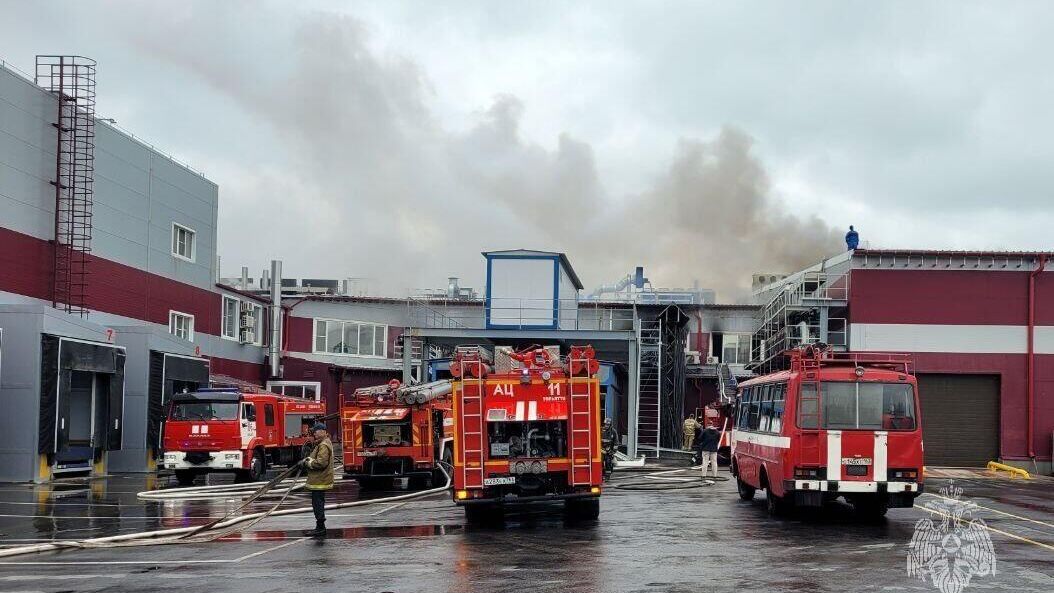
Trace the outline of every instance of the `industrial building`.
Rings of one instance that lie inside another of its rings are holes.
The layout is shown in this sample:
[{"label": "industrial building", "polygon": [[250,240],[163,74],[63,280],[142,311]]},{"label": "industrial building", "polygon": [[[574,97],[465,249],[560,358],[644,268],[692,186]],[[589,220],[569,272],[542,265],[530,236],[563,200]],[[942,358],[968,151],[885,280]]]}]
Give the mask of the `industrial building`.
[{"label": "industrial building", "polygon": [[923,409],[926,458],[928,465],[975,466],[997,459],[1050,474],[1054,422],[1054,275],[1046,267],[1050,253],[857,249],[758,288],[754,296],[762,303],[754,345],[755,366],[763,372],[781,365],[783,351],[804,342],[822,341],[839,350],[908,352],[913,355]]},{"label": "industrial building", "polygon": [[95,63],[80,57],[40,57],[35,77],[0,67],[0,396],[9,408],[0,421],[0,480],[45,481],[65,472],[152,471],[166,398],[201,385],[239,385],[323,398],[332,409],[356,387],[432,377],[460,346],[508,347],[592,344],[603,362],[604,412],[613,417],[629,453],[653,454],[679,447],[681,420],[714,400],[733,397],[736,381],[782,367],[785,349],[821,341],[838,350],[913,352],[924,404],[927,460],[932,465],[978,465],[997,458],[1049,472],[1054,424],[1054,298],[1051,276],[1043,273],[1048,254],[857,250],[838,254],[804,271],[754,274],[752,304],[719,304],[706,288],[666,289],[651,286],[641,269],[587,294],[567,253],[525,249],[483,252],[481,261],[487,280],[479,292],[451,278],[448,287],[401,298],[370,296],[363,279],[291,279],[282,277],[280,264],[257,277],[221,278],[216,250],[219,188],[201,174],[93,115]]},{"label": "industrial building", "polygon": [[141,471],[151,468],[161,415],[162,399],[173,391],[209,382],[259,381],[265,356],[260,328],[266,300],[216,285],[217,186],[202,175],[117,128],[94,118],[94,62],[85,58],[40,57],[36,77],[0,67],[0,373],[0,395],[8,410],[0,419],[0,480],[44,480],[66,471]]}]

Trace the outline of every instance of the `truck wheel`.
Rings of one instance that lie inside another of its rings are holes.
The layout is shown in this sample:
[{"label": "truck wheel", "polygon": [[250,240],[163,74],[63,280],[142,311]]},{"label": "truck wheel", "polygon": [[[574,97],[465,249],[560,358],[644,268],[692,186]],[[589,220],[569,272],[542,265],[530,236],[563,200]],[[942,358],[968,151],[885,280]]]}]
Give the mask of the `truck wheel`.
[{"label": "truck wheel", "polygon": [[888,510],[888,502],[876,496],[864,498],[864,497],[853,499],[852,504],[855,512],[861,519],[872,521],[878,520],[885,516]]},{"label": "truck wheel", "polygon": [[495,505],[485,504],[464,505],[466,523],[472,525],[487,525],[501,523],[504,519],[503,509]]},{"label": "truck wheel", "polygon": [[786,514],[791,510],[792,504],[787,497],[780,497],[773,494],[771,488],[766,490],[766,506],[769,514],[775,517],[782,516]]},{"label": "truck wheel", "polygon": [[248,481],[261,481],[265,475],[265,466],[262,452],[258,450],[254,452],[247,475]]},{"label": "truck wheel", "polygon": [[565,501],[565,512],[568,518],[574,520],[595,520],[599,518],[600,506],[600,500],[596,498],[591,499],[573,499]]},{"label": "truck wheel", "polygon": [[193,485],[196,476],[195,472],[188,470],[176,470],[175,474],[178,484],[185,487]]},{"label": "truck wheel", "polygon": [[752,501],[755,495],[756,489],[742,480],[742,478],[737,478],[737,489],[740,499],[746,501]]}]

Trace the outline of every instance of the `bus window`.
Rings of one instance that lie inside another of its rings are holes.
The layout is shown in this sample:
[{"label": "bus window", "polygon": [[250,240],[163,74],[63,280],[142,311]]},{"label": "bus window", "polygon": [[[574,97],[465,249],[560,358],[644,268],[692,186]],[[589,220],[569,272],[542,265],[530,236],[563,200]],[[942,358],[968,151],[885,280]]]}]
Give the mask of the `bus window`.
[{"label": "bus window", "polygon": [[753,387],[744,388],[741,398],[740,409],[738,419],[738,427],[741,429],[749,429],[750,407],[750,399],[752,396],[754,391]]},{"label": "bus window", "polygon": [[826,427],[836,429],[912,430],[916,427],[914,399],[912,387],[904,383],[836,382],[823,382],[823,393]]},{"label": "bus window", "polygon": [[848,429],[857,428],[856,383],[838,383],[824,382],[822,386],[823,394],[824,416],[825,420],[824,427],[831,429]]},{"label": "bus window", "polygon": [[800,389],[800,396],[798,399],[798,423],[800,428],[807,429],[813,429],[817,428],[817,415],[818,413],[816,396],[816,383],[802,383]]},{"label": "bus window", "polygon": [[775,386],[775,392],[773,396],[772,411],[771,419],[769,429],[772,432],[777,433],[781,432],[782,426],[782,419],[785,401],[786,384],[782,383]]},{"label": "bus window", "polygon": [[751,398],[748,429],[757,431],[759,424],[760,400],[764,386],[755,386]]},{"label": "bus window", "polygon": [[760,403],[759,424],[758,429],[763,432],[769,432],[773,407],[773,395],[776,389],[776,385],[767,385],[763,387],[762,398]]}]

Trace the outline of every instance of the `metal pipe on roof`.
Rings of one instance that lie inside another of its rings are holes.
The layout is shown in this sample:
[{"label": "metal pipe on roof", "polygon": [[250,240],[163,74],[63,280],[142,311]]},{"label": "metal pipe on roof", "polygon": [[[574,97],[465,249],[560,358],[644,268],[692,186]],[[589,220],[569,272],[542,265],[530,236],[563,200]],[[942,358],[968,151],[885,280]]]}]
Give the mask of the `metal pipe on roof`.
[{"label": "metal pipe on roof", "polygon": [[270,277],[271,281],[270,332],[269,350],[270,376],[274,378],[281,378],[281,359],[280,361],[282,329],[282,309],[281,294],[282,262],[278,260],[272,260]]}]

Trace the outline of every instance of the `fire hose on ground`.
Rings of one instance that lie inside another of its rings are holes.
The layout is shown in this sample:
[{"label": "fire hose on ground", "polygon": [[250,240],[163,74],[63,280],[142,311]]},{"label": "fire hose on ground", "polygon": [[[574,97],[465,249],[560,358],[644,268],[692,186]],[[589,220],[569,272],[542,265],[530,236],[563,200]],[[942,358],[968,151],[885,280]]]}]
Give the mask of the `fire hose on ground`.
[{"label": "fire hose on ground", "polygon": [[[59,541],[43,544],[35,544],[0,550],[0,558],[68,549],[80,549],[141,546],[210,542],[252,526],[270,516],[283,516],[313,512],[311,506],[278,510],[290,493],[299,488],[294,486],[287,486],[278,501],[266,511],[238,516],[234,516],[293,476],[299,470],[299,466],[293,466],[280,473],[255,491],[238,507],[218,519],[199,526],[133,533],[74,541]],[[436,463],[446,477],[448,482],[443,486],[416,492],[374,499],[326,505],[326,511],[415,499],[446,491],[451,487],[451,474],[443,462]],[[211,488],[223,494],[222,486],[190,488],[199,491]]]}]

